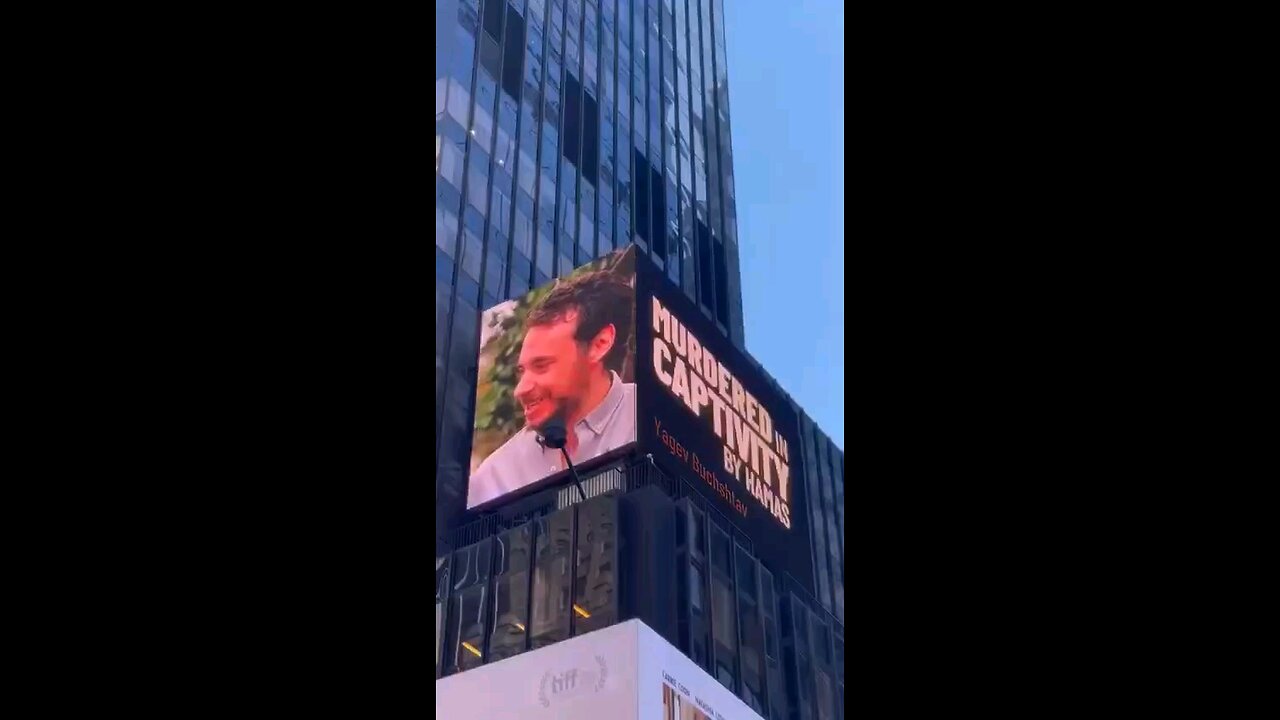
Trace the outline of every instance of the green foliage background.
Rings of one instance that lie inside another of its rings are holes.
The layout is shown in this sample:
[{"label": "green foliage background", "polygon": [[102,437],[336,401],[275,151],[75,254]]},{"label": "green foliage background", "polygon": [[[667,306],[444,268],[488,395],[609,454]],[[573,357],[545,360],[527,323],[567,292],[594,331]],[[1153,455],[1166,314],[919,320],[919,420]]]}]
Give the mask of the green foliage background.
[{"label": "green foliage background", "polygon": [[[495,450],[525,426],[522,409],[513,394],[516,383],[515,369],[524,335],[527,316],[557,284],[588,272],[603,271],[617,274],[635,288],[635,247],[629,246],[602,257],[576,269],[568,275],[535,289],[518,299],[513,312],[500,319],[497,313],[486,312],[482,317],[482,325],[497,329],[481,349],[478,363],[477,396],[471,463],[472,472]],[[633,308],[632,327],[627,348],[621,367],[612,367],[625,382],[634,382],[635,372],[636,335]]]}]

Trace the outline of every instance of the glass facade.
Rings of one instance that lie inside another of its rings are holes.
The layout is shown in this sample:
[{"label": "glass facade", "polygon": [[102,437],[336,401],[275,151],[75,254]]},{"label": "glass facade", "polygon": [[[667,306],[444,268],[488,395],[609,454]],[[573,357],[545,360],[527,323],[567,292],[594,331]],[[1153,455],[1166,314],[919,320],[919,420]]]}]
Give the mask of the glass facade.
[{"label": "glass facade", "polygon": [[845,567],[844,454],[805,413],[800,412],[805,475],[808,491],[810,520],[818,602],[842,624],[845,620]]},{"label": "glass facade", "polygon": [[721,0],[437,0],[436,157],[436,423],[438,519],[445,523],[458,520],[464,501],[466,449],[469,445],[479,310],[523,293],[621,245],[635,240],[691,298],[699,302],[737,347],[744,347]]},{"label": "glass facade", "polygon": [[670,637],[673,644],[765,719],[830,720],[844,716],[844,626],[785,572],[772,570],[753,554],[749,540],[699,494],[658,472],[664,499],[657,512],[675,516],[668,528],[674,552],[660,555],[652,576],[640,566],[652,560],[620,552],[620,547],[642,545],[660,524],[651,516],[627,522],[623,516],[627,498],[645,492],[656,477],[632,470],[605,469],[582,479],[588,498],[579,503],[577,493],[557,493],[542,510],[512,521],[513,527],[486,526],[473,535],[471,528],[454,529],[460,550],[437,558],[437,677],[460,672],[636,617],[644,618],[637,592],[675,593],[676,616]]}]

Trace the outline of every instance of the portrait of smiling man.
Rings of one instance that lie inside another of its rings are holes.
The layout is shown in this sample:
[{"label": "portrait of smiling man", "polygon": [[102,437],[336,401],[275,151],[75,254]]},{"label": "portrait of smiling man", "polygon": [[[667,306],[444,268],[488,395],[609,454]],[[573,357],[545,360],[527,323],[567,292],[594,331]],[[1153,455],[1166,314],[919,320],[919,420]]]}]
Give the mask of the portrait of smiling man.
[{"label": "portrait of smiling man", "polygon": [[523,412],[525,426],[489,455],[472,473],[469,483],[467,507],[472,507],[519,489],[566,468],[561,451],[542,445],[540,433],[546,422],[559,414],[567,430],[566,450],[575,465],[636,441],[635,383],[625,383],[615,369],[623,366],[634,327],[634,290],[624,279],[606,271],[593,271],[559,282],[528,315],[515,369],[514,397]]}]

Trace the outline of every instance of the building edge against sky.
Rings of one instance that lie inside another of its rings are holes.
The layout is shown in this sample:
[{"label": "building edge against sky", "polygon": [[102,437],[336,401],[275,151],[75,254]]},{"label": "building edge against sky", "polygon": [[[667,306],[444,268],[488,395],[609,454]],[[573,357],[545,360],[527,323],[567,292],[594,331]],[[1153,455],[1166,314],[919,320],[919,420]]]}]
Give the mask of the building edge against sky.
[{"label": "building edge against sky", "polygon": [[[455,527],[464,516],[480,310],[523,293],[615,248],[634,242],[775,387],[778,383],[745,352],[722,0],[437,0],[436,77],[436,508],[438,528]],[[844,623],[844,453],[797,407],[805,461],[816,598],[840,623]]]}]

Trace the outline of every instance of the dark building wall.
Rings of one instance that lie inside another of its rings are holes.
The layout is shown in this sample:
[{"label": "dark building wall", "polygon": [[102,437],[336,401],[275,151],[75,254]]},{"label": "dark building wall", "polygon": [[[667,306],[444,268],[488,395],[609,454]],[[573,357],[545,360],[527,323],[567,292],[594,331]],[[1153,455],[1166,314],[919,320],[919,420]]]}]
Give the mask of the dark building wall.
[{"label": "dark building wall", "polygon": [[672,499],[655,488],[646,488],[624,495],[619,502],[623,556],[627,572],[623,575],[622,590],[624,616],[640,618],[673,645],[678,645],[676,582],[667,560],[675,556],[676,520]]},{"label": "dark building wall", "polygon": [[801,430],[805,461],[805,477],[809,492],[810,529],[812,534],[816,584],[816,600],[842,624],[845,620],[845,549],[844,454],[807,415],[801,414]]}]

